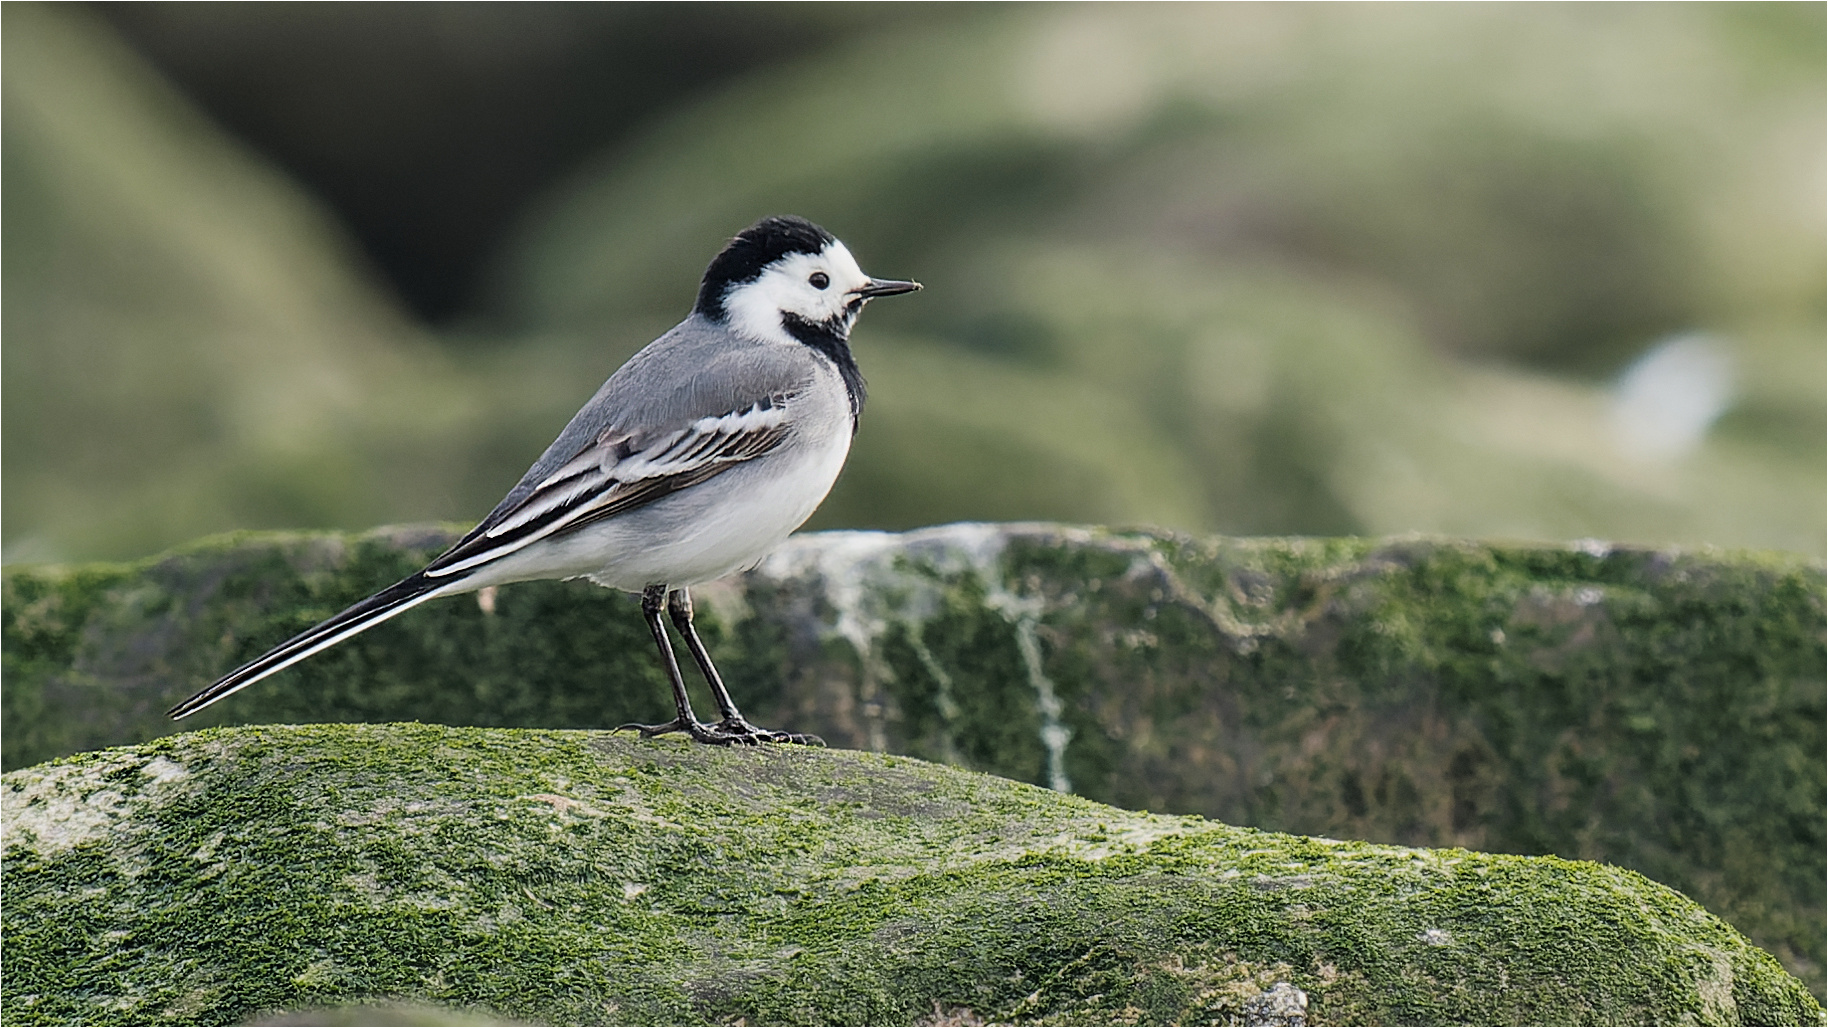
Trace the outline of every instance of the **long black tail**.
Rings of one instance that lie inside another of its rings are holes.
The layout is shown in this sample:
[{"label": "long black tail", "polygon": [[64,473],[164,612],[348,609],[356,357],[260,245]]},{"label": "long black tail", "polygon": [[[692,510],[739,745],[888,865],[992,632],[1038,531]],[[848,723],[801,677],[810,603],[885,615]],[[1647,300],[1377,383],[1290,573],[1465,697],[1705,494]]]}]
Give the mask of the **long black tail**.
[{"label": "long black tail", "polygon": [[424,573],[418,573],[363,600],[279,645],[258,658],[236,669],[167,712],[173,720],[182,719],[245,687],[438,595],[451,591],[456,582],[425,579]]}]

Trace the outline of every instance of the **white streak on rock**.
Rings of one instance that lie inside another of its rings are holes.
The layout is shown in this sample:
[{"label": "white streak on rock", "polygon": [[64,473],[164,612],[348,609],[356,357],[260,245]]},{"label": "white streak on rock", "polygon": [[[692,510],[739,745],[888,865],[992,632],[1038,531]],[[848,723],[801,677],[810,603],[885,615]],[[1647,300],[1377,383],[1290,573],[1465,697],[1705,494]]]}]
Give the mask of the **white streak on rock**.
[{"label": "white streak on rock", "polygon": [[1054,526],[959,523],[899,534],[875,532],[830,532],[793,536],[760,564],[755,574],[778,582],[817,576],[836,617],[830,631],[848,642],[860,658],[860,691],[873,750],[887,750],[879,689],[886,675],[875,652],[875,643],[894,622],[906,625],[920,660],[939,685],[938,707],[949,724],[958,707],[951,694],[952,678],[925,646],[921,627],[937,613],[944,598],[945,579],[968,571],[984,585],[987,605],[1014,627],[1019,654],[1035,693],[1050,788],[1070,793],[1064,755],[1072,734],[1062,721],[1064,706],[1044,669],[1037,629],[1046,601],[1012,591],[1004,582],[1000,561],[1009,538],[1043,531],[1053,538],[1064,533]]},{"label": "white streak on rock", "polygon": [[945,727],[941,734],[942,759],[947,763],[959,764],[959,757],[953,737],[953,731],[961,712],[952,692],[953,684],[951,676],[940,663],[918,631],[909,633],[909,639],[917,657],[936,685],[934,703]]},{"label": "white streak on rock", "polygon": [[1073,792],[1064,767],[1065,750],[1071,738],[1071,730],[1062,723],[1063,706],[1050,679],[1044,673],[1040,648],[1036,633],[1036,621],[1031,617],[1021,617],[1015,622],[1018,646],[1032,686],[1037,693],[1037,708],[1042,717],[1041,740],[1048,757],[1048,783],[1050,788],[1063,793]]}]

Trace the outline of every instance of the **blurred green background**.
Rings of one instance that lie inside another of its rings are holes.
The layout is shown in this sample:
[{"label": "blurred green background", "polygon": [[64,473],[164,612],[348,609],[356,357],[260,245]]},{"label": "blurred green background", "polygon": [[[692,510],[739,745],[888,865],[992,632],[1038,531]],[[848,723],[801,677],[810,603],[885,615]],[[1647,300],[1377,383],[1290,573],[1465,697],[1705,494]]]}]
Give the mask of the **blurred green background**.
[{"label": "blurred green background", "polygon": [[340,527],[481,517],[613,367],[687,311],[703,266],[727,236],[764,213],[801,212],[838,233],[876,274],[923,279],[927,292],[870,310],[854,340],[872,392],[852,462],[813,525],[899,528],[958,519],[1057,519],[1244,534],[1439,532],[1491,537],[1610,539],[1824,551],[1824,5],[959,5],[955,6],[5,4],[4,25],[4,547],[8,562],[130,557],[234,527]]}]

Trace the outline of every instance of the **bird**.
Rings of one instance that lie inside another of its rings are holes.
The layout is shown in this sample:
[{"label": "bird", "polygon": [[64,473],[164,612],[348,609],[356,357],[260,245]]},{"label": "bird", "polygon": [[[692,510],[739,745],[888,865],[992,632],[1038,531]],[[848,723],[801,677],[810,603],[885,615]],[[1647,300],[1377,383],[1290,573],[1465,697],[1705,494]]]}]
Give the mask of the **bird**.
[{"label": "bird", "polygon": [[[673,694],[676,716],[668,722],[618,726],[651,737],[680,732],[703,744],[816,743],[818,737],[755,727],[740,713],[694,626],[690,588],[754,566],[812,514],[832,488],[847,458],[866,400],[865,382],[849,345],[850,331],[869,300],[921,290],[919,282],[873,278],[832,233],[799,216],[765,217],[733,236],[708,265],[687,318],[634,355],[608,378],[488,516],[420,571],[354,604],[231,671],[167,712],[173,720],[185,718],[267,677],[431,599],[522,581],[584,578],[605,587],[637,594]],[[710,724],[696,718],[661,614],[665,612],[712,691],[720,719]]]}]

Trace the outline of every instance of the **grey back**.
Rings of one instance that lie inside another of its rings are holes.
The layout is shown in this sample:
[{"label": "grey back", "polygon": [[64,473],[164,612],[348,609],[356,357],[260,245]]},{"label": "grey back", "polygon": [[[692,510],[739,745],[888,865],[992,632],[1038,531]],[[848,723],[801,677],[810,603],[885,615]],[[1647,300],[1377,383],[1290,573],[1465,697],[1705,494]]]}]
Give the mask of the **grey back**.
[{"label": "grey back", "polygon": [[514,507],[542,481],[605,433],[627,436],[637,449],[647,437],[675,431],[701,418],[745,410],[763,398],[801,392],[813,382],[818,357],[805,347],[752,341],[733,334],[696,312],[633,356],[603,384],[483,523],[487,524]]}]

